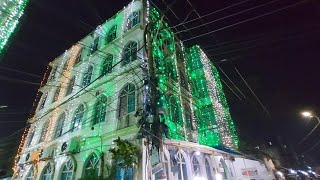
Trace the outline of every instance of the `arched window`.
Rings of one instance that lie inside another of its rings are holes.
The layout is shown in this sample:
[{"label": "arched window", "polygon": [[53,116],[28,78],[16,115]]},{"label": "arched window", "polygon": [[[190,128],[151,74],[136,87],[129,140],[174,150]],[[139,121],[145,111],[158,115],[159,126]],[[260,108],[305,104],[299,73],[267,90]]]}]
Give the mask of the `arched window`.
[{"label": "arched window", "polygon": [[69,82],[68,87],[67,85],[66,96],[72,93],[74,87],[75,81],[75,77],[72,77]]},{"label": "arched window", "polygon": [[83,47],[82,46],[78,53],[75,60],[75,64],[79,64],[77,63],[81,62],[82,59],[81,54],[82,56],[82,51]]},{"label": "arched window", "polygon": [[123,66],[130,63],[131,62],[132,62],[137,59],[137,43],[135,42],[130,42],[125,46],[124,51],[122,62],[122,66]]},{"label": "arched window", "polygon": [[43,109],[43,108],[45,104],[47,99],[48,93],[45,93],[41,100],[41,102],[39,106],[39,110]]},{"label": "arched window", "polygon": [[85,165],[84,175],[85,177],[92,176],[99,176],[100,170],[100,160],[98,156],[94,153],[92,153],[87,160],[86,164]]},{"label": "arched window", "polygon": [[127,20],[127,30],[131,29],[133,27],[139,23],[140,23],[140,12],[138,11],[134,11],[136,12],[131,13]]},{"label": "arched window", "polygon": [[131,112],[134,112],[135,110],[135,86],[132,84],[127,84],[122,90],[120,94],[119,112],[119,117],[121,117]]},{"label": "arched window", "polygon": [[88,86],[91,82],[92,75],[93,71],[93,67],[91,64],[86,71],[84,75],[82,83],[82,87],[84,87]]},{"label": "arched window", "polygon": [[63,67],[62,71],[64,71],[68,70],[70,61],[70,57],[65,63]]},{"label": "arched window", "polygon": [[107,43],[109,43],[113,41],[115,39],[116,39],[117,25],[114,25],[109,31],[107,35],[107,40],[106,38]]},{"label": "arched window", "polygon": [[48,132],[49,120],[45,122],[42,129],[39,140],[39,143],[43,142],[45,139],[47,132]]},{"label": "arched window", "polygon": [[51,75],[50,76],[50,80],[54,80],[55,78],[56,73],[57,69],[57,67],[52,67]]},{"label": "arched window", "polygon": [[26,143],[26,147],[29,147],[30,146],[34,136],[35,132],[35,127],[31,128],[30,127],[30,132]]},{"label": "arched window", "polygon": [[206,170],[207,180],[213,180],[213,178],[211,172],[211,168],[209,162],[207,158],[205,158],[205,166]]},{"label": "arched window", "polygon": [[55,131],[54,138],[57,138],[61,136],[63,131],[64,122],[66,117],[66,114],[64,113],[60,115],[57,121]]},{"label": "arched window", "polygon": [[56,90],[54,96],[53,102],[57,101],[58,99],[59,101],[59,97],[61,90],[61,86],[59,85]]},{"label": "arched window", "polygon": [[192,161],[192,165],[193,175],[196,176],[200,175],[200,165],[198,159],[194,156],[193,155]]},{"label": "arched window", "polygon": [[178,162],[177,162],[179,170],[178,171],[178,180],[188,180],[187,169],[187,167],[185,159],[181,153],[178,153]]},{"label": "arched window", "polygon": [[72,180],[73,172],[74,165],[73,164],[70,158],[65,164],[63,167],[61,174],[61,180]]},{"label": "arched window", "polygon": [[99,36],[97,36],[93,41],[91,47],[89,51],[89,54],[87,55],[90,55],[94,53],[94,52],[98,50],[99,38]]},{"label": "arched window", "polygon": [[181,108],[179,104],[179,103],[175,97],[176,96],[171,95],[169,99],[169,111],[171,118],[171,119],[174,123],[182,125],[181,124]]},{"label": "arched window", "polygon": [[52,172],[52,167],[50,163],[49,163],[44,167],[42,175],[40,179],[43,180],[51,180],[52,178],[52,174],[53,170]]},{"label": "arched window", "polygon": [[35,175],[34,166],[31,166],[31,167],[27,175],[26,179],[29,180],[34,180],[35,179]]},{"label": "arched window", "polygon": [[189,108],[188,104],[184,104],[184,110],[186,125],[186,127],[192,130],[193,130],[192,121],[192,116],[190,106]]},{"label": "arched window", "polygon": [[180,74],[179,72],[180,78],[180,85],[186,90],[188,90],[187,85],[185,74],[180,70]]},{"label": "arched window", "polygon": [[84,110],[84,106],[82,103],[76,110],[74,114],[73,121],[72,119],[71,129],[73,132],[78,130],[81,126],[82,118],[83,120]]},{"label": "arched window", "polygon": [[111,54],[107,54],[107,55],[104,61],[103,60],[102,70],[102,74],[104,75],[108,74],[112,72],[113,60],[113,55]]},{"label": "arched window", "polygon": [[101,122],[104,122],[105,120],[106,112],[106,108],[107,98],[103,95],[99,97],[95,105],[95,112],[93,121],[93,125],[97,124]]}]

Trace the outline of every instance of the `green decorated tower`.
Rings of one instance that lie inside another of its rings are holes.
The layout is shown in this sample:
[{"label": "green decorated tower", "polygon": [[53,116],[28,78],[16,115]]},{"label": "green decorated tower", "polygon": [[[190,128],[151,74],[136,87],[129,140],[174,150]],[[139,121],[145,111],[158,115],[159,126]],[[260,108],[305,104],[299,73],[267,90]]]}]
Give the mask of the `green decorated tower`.
[{"label": "green decorated tower", "polygon": [[174,34],[163,20],[157,10],[151,9],[150,14],[151,24],[152,54],[155,64],[156,81],[158,88],[158,96],[157,107],[166,113],[160,115],[160,119],[168,128],[167,137],[173,139],[197,142],[201,144],[213,147],[223,146],[231,148],[237,148],[239,143],[234,123],[231,117],[220,79],[218,71],[199,46],[194,46],[187,48],[174,36]]}]

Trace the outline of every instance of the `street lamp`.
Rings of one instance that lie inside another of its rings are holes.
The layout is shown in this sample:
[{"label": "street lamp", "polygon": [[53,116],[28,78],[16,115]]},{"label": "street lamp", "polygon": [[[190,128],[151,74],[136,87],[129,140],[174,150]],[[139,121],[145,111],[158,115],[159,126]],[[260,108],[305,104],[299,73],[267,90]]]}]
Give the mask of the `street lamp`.
[{"label": "street lamp", "polygon": [[316,118],[318,122],[316,126],[306,135],[308,136],[306,136],[302,139],[300,140],[298,144],[300,144],[306,140],[314,131],[319,125],[320,124],[320,120],[318,116],[314,115],[309,111],[304,111],[300,114],[303,114],[301,115],[305,117],[309,117],[309,119],[310,119],[314,117]]},{"label": "street lamp", "polygon": [[312,117],[312,113],[308,111],[304,111],[300,114],[302,114],[302,116],[307,117]]}]

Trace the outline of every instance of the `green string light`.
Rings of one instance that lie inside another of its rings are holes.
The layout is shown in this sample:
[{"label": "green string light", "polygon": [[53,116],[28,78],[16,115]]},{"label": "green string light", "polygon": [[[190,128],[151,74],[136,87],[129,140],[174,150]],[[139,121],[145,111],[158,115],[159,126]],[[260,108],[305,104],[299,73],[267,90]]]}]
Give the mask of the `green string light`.
[{"label": "green string light", "polygon": [[[213,147],[222,145],[229,147],[238,147],[239,142],[233,121],[230,115],[227,103],[222,87],[217,69],[216,69],[198,46],[193,46],[190,48],[184,48],[182,44],[184,56],[185,66],[185,71],[188,77],[191,96],[192,111],[195,118],[195,125],[198,135],[198,143]],[[158,107],[164,109],[167,113],[164,115],[165,121],[169,128],[169,137],[174,139],[183,140],[187,140],[186,133],[186,122],[182,101],[182,95],[178,79],[180,78],[178,71],[176,51],[177,51],[173,34],[168,25],[164,22],[160,21],[160,14],[153,7],[150,12],[150,19],[152,23],[151,29],[152,47],[152,53],[155,63],[157,81],[159,89],[160,97],[157,103]],[[175,103],[170,102],[170,97],[175,97],[176,101]],[[177,112],[181,114],[177,116],[172,115],[172,112]]]},{"label": "green string light", "polygon": [[22,15],[28,0],[5,0],[1,2],[0,25],[0,53],[2,52],[10,37],[14,31],[18,23],[20,18]]}]

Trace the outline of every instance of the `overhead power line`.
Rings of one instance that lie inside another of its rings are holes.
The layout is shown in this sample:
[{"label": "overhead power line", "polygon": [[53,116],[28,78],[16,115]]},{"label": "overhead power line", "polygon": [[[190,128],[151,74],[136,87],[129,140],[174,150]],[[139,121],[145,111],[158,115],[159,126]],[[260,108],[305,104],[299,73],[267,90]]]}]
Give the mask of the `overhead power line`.
[{"label": "overhead power line", "polygon": [[[256,6],[255,6],[251,8],[235,13],[228,15],[206,23],[198,25],[199,26],[193,26],[190,28],[187,29],[190,30],[198,28],[212,23],[217,22],[221,20],[227,19],[227,18],[235,16],[239,14],[240,14],[256,9],[266,5],[271,4],[275,2],[279,1],[281,0],[274,0],[269,2]],[[186,30],[182,30],[177,32],[174,34],[183,33],[181,32],[186,32]]]},{"label": "overhead power line", "polygon": [[247,82],[235,66],[234,67],[234,68],[240,77],[243,81],[254,96],[255,98],[258,102],[269,117],[271,117],[270,113],[269,112],[265,106],[263,104],[258,97],[254,92]]},{"label": "overhead power line", "polygon": [[197,18],[184,22],[178,24],[171,27],[172,28],[177,28],[175,27],[179,26],[195,21],[205,17],[209,16],[213,14],[216,14],[217,13],[233,7],[244,3],[252,0],[245,0],[243,1],[242,1],[238,3],[231,5],[216,11],[210,13],[202,16],[200,16]]},{"label": "overhead power line", "polygon": [[34,74],[26,72],[19,70],[14,69],[6,67],[0,66],[0,70],[3,70],[10,71],[26,75],[37,78],[41,78],[41,76]]},{"label": "overhead power line", "polygon": [[248,98],[243,94],[245,93],[242,93],[242,92],[235,84],[230,78],[224,71],[221,67],[217,66],[218,68],[225,76],[232,84],[237,90],[244,98]]},{"label": "overhead power line", "polygon": [[247,19],[230,25],[226,26],[223,27],[215,30],[213,30],[209,32],[205,33],[189,38],[182,40],[182,42],[190,41],[191,40],[208,35],[213,33],[216,32],[232,27],[243,23],[247,22],[263,17],[280,11],[285,10],[306,2],[310,0],[304,0],[293,4],[277,9],[260,15],[250,18]]}]

